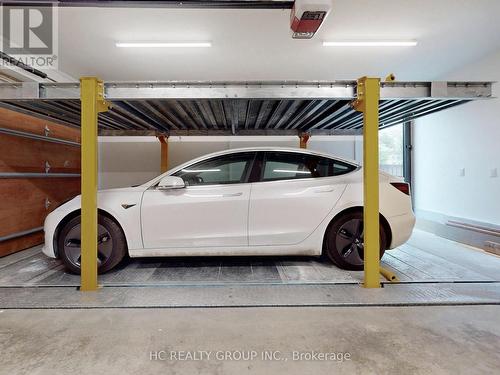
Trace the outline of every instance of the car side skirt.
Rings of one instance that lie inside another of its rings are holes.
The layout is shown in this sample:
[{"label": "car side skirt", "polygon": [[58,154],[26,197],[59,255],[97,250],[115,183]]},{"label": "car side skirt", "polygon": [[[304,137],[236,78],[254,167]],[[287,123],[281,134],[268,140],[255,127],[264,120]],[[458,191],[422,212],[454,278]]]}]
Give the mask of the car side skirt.
[{"label": "car side skirt", "polygon": [[234,247],[209,247],[187,248],[177,248],[141,249],[129,250],[130,257],[177,257],[200,256],[271,256],[306,255],[310,256],[319,255],[317,249],[305,246],[296,245],[290,246],[258,246],[250,247],[246,246]]}]

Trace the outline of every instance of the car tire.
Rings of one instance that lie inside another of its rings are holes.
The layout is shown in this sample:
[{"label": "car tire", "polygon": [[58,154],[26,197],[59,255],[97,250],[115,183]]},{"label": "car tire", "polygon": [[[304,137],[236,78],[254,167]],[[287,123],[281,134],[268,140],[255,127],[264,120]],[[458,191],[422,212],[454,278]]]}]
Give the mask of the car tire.
[{"label": "car tire", "polygon": [[[104,273],[112,269],[123,259],[126,254],[127,250],[126,240],[123,232],[119,225],[112,219],[99,213],[98,218],[98,273]],[[81,274],[80,261],[81,251],[80,247],[81,233],[81,216],[79,215],[66,222],[60,231],[57,242],[58,246],[58,250],[61,259],[68,271],[75,274]]]},{"label": "car tire", "polygon": [[[327,255],[332,262],[340,268],[348,270],[364,270],[364,265],[363,258],[364,254],[363,231],[363,211],[352,211],[342,214],[330,223],[326,231],[323,248],[323,253]],[[380,257],[381,259],[387,247],[387,235],[382,221],[380,224]]]}]

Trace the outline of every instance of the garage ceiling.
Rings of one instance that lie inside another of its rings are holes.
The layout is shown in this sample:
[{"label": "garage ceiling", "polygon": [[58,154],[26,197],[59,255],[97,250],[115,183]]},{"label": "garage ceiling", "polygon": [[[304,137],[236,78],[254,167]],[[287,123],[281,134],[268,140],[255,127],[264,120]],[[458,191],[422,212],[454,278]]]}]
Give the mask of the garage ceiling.
[{"label": "garage ceiling", "polygon": [[[244,135],[273,134],[298,134],[305,132],[320,134],[359,134],[362,129],[362,114],[353,110],[349,104],[356,96],[356,81],[336,81],[332,82],[145,82],[127,83],[109,82],[104,84],[105,97],[112,103],[112,109],[99,115],[99,126],[102,134],[129,135],[163,133],[173,135],[205,135],[235,134]],[[387,127],[477,99],[491,97],[491,82],[382,82],[381,86],[380,117],[380,128]],[[79,84],[50,84],[24,83],[20,84],[0,84],[0,98],[3,106],[13,109],[51,118],[75,126],[80,126]]]},{"label": "garage ceiling", "polygon": [[[365,75],[385,77],[389,73],[395,73],[398,80],[432,80],[442,78],[448,72],[500,49],[500,38],[488,37],[500,34],[500,23],[496,20],[500,11],[500,2],[496,0],[457,1],[453,0],[386,0],[373,7],[373,0],[333,0],[332,12],[313,40],[293,40],[289,34],[289,9],[210,9],[72,8],[63,7],[59,8],[59,69],[75,77],[96,75],[107,81],[179,80],[246,81],[289,80],[329,80],[350,79]],[[325,48],[320,44],[323,39],[415,39],[420,42],[416,48]],[[141,41],[145,40],[210,40],[213,48],[195,49],[128,49],[115,47],[115,41]]]}]

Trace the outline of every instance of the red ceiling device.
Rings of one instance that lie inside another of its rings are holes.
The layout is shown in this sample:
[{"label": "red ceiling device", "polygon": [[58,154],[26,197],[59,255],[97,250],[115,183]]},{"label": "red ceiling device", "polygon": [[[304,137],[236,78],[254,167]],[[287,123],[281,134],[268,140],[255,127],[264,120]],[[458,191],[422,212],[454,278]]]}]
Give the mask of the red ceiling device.
[{"label": "red ceiling device", "polygon": [[293,33],[292,36],[295,39],[311,39],[318,30],[331,9],[332,5],[332,0],[295,0],[294,5],[291,11],[290,25]]}]

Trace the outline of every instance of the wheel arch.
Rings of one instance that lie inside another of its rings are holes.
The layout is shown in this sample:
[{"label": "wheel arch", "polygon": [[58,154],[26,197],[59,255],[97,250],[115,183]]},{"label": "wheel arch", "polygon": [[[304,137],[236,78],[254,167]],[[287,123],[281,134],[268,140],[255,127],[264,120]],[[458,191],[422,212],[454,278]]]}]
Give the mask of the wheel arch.
[{"label": "wheel arch", "polygon": [[[58,246],[58,241],[60,232],[66,223],[74,218],[79,215],[81,215],[81,209],[76,209],[65,216],[58,224],[54,232],[53,241],[54,255],[55,253],[56,258],[60,258]],[[98,208],[98,214],[105,216],[114,221],[119,227],[123,234],[125,239],[125,243],[128,244],[126,234],[122,226],[118,220],[114,216],[104,209]]]},{"label": "wheel arch", "polygon": [[[363,212],[363,206],[352,206],[341,211],[336,214],[330,221],[326,228],[325,232],[323,236],[323,244],[325,240],[328,230],[333,223],[341,216],[353,212]],[[392,231],[389,223],[382,213],[379,213],[380,222],[382,226],[387,237],[387,247],[392,243]]]}]

